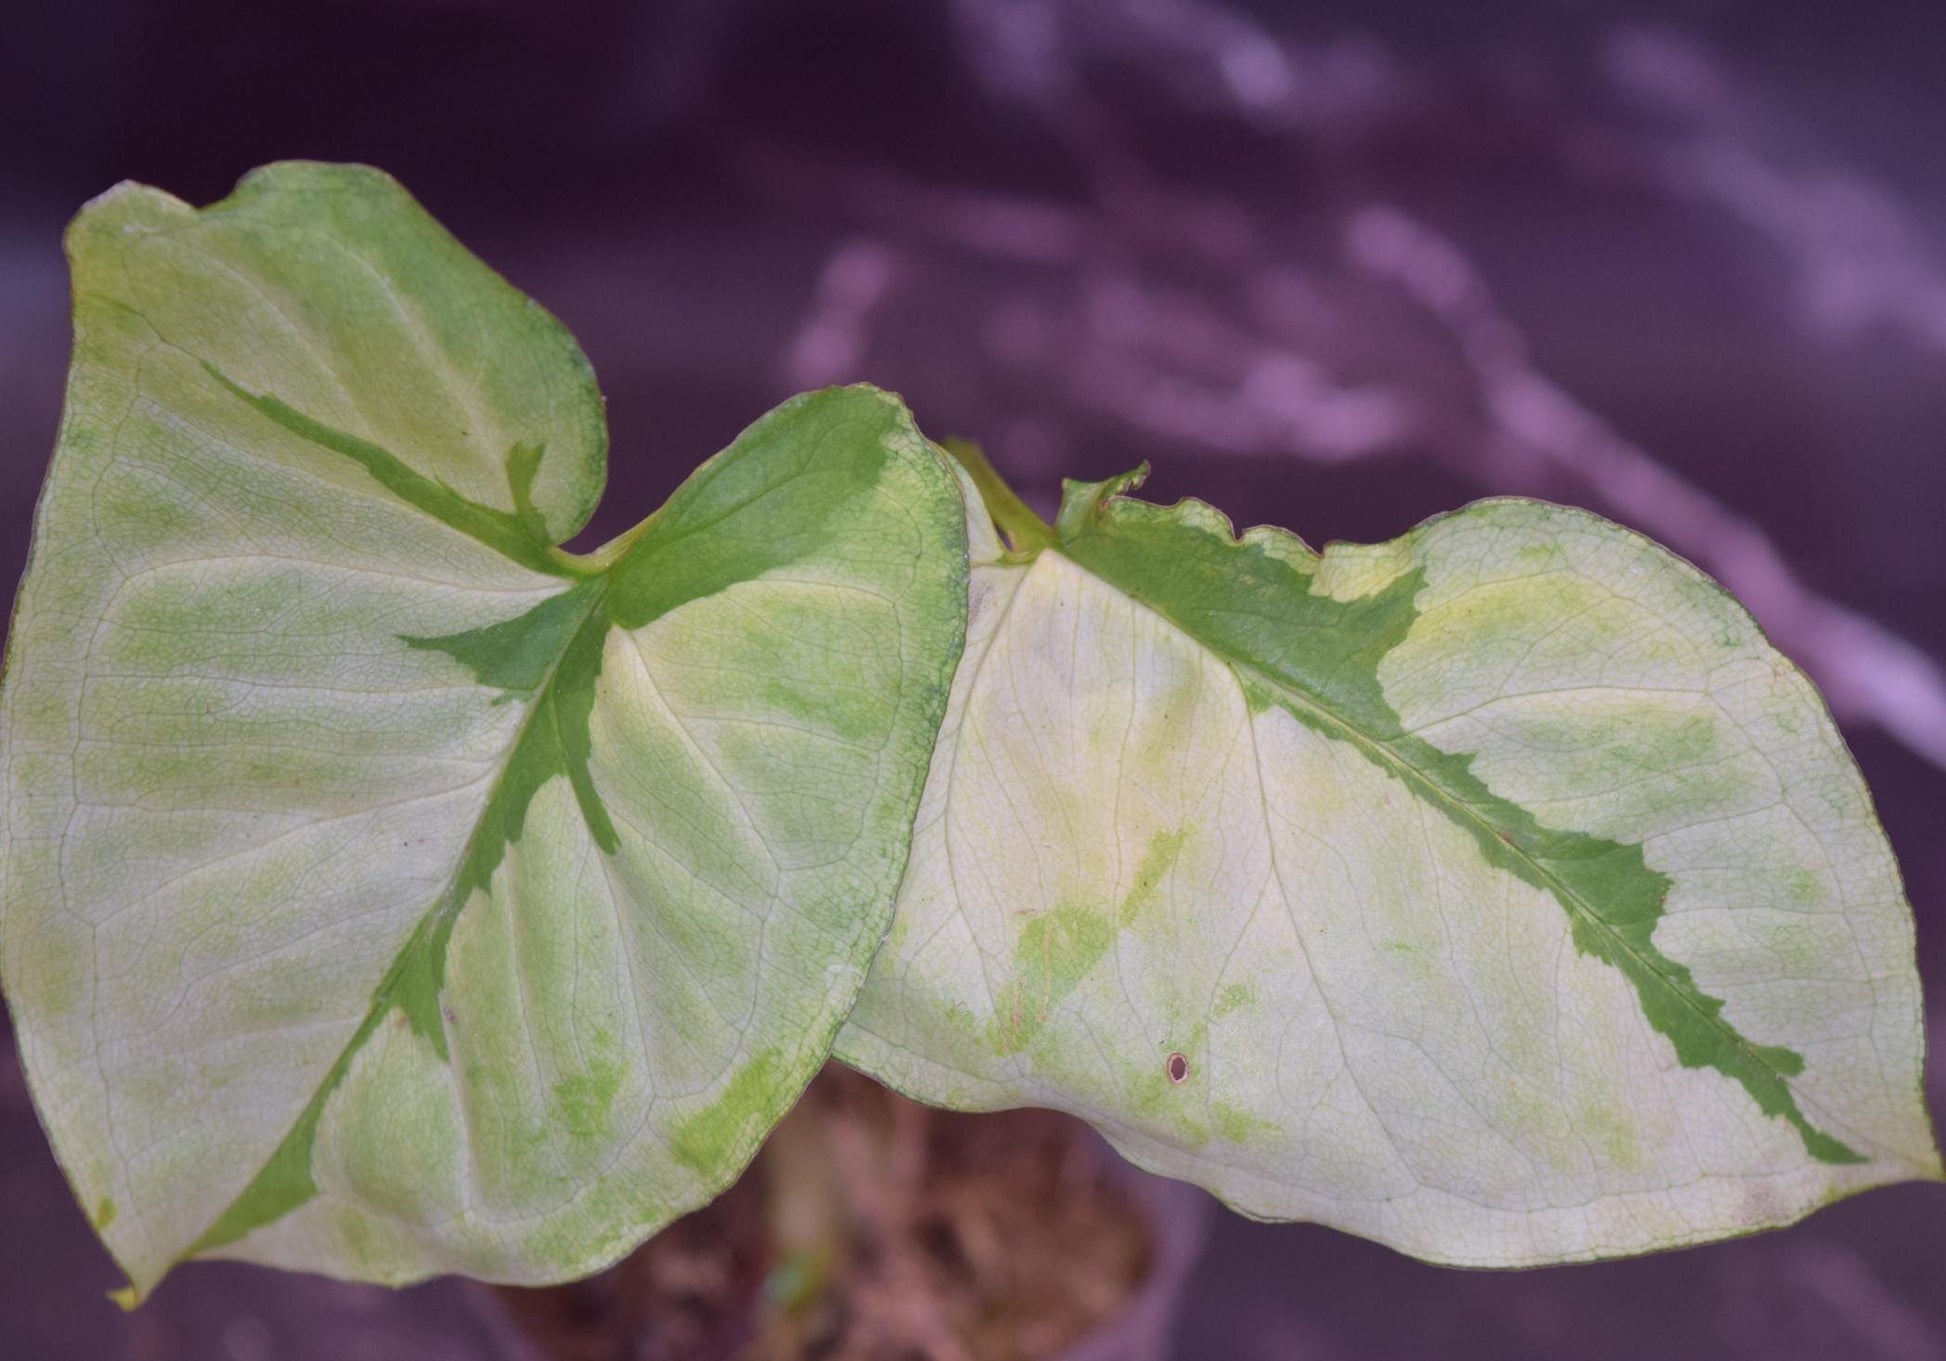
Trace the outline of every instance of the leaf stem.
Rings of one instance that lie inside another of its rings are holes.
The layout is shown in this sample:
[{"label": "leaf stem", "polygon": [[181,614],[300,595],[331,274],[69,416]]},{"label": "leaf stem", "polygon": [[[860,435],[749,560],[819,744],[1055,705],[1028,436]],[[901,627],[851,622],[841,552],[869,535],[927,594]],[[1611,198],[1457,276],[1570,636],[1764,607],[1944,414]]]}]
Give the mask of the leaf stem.
[{"label": "leaf stem", "polygon": [[1030,554],[1052,546],[1057,541],[1053,528],[1029,507],[992,465],[978,446],[970,441],[948,438],[940,446],[965,469],[979,490],[987,510],[1015,553]]},{"label": "leaf stem", "polygon": [[571,570],[582,576],[597,576],[608,572],[634,545],[647,531],[660,513],[659,509],[628,530],[587,553],[573,553],[563,549],[555,549],[571,566]]}]

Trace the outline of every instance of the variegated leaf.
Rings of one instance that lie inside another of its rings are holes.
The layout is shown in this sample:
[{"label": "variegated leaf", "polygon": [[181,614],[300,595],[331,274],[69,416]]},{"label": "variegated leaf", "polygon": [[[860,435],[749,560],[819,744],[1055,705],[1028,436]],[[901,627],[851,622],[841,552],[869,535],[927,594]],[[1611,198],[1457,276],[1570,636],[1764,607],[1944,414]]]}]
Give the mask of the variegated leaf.
[{"label": "variegated leaf", "polygon": [[1051,1105],[1092,1119],[1137,1163],[1203,1184],[1249,1215],[1324,1221],[1440,1262],[1517,1265],[1635,1252],[1780,1224],[1860,1187],[1940,1172],[1920,1089],[1922,1035],[1910,913],[1865,789],[1817,694],[1721,589],[1664,550],[1598,517],[1538,502],[1492,500],[1431,521],[1390,544],[1311,550],[1280,530],[1233,536],[1225,519],[1197,501],[1164,509],[1126,498],[1127,479],[1070,488],[1056,529],[1037,528],[1001,490],[994,505],[1021,549],[976,567],[970,635],[923,803],[894,930],[838,1047],[848,1060],[918,1098],[964,1108]]},{"label": "variegated leaf", "polygon": [[203,211],[132,185],[93,203],[71,231],[77,337],[68,404],[15,625],[0,725],[1,963],[37,1105],[79,1196],[140,1294],[185,1256],[229,1256],[394,1283],[448,1270],[528,1283],[584,1275],[724,1187],[823,1060],[884,930],[965,620],[965,516],[956,475],[887,395],[857,388],[797,398],[750,428],[636,531],[588,558],[555,547],[583,523],[603,483],[604,415],[586,361],[560,326],[471,257],[382,174],[293,163],[253,174],[232,198]]}]

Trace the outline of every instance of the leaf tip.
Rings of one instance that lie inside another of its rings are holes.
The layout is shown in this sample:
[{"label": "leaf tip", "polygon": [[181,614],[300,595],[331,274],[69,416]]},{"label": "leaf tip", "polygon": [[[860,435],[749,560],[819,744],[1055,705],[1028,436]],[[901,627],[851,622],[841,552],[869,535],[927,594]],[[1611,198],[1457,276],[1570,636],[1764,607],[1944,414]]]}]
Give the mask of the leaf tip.
[{"label": "leaf tip", "polygon": [[239,179],[231,195],[213,208],[259,195],[285,192],[348,191],[380,194],[410,200],[410,194],[397,179],[378,167],[358,162],[331,162],[302,159],[290,159],[272,162],[252,169]]},{"label": "leaf tip", "polygon": [[194,214],[194,207],[170,194],[133,180],[122,180],[86,202],[71,221],[65,233],[64,246],[68,259],[77,265],[87,257],[91,247],[106,247],[124,238]]}]

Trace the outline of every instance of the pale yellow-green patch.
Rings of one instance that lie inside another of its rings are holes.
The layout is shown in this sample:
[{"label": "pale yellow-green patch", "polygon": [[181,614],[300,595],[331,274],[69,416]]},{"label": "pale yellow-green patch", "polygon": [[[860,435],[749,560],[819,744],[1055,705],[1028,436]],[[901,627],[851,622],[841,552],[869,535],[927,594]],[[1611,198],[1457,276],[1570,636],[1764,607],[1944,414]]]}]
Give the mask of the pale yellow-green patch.
[{"label": "pale yellow-green patch", "polygon": [[706,1107],[685,1118],[671,1133],[670,1148],[677,1161],[701,1175],[710,1176],[722,1165],[726,1150],[750,1147],[780,1117],[789,1101],[779,1099],[784,1079],[776,1053],[759,1053],[737,1070],[719,1095]]},{"label": "pale yellow-green patch", "polygon": [[1401,539],[1382,544],[1366,545],[1338,542],[1329,543],[1317,564],[1313,578],[1313,589],[1316,594],[1336,601],[1350,601],[1377,594],[1413,568],[1410,550]]},{"label": "pale yellow-green patch", "polygon": [[1211,1011],[1212,1019],[1221,1019],[1254,1003],[1257,999],[1252,989],[1244,984],[1234,983],[1222,988]]},{"label": "pale yellow-green patch", "polygon": [[1268,1135],[1276,1135],[1279,1131],[1274,1124],[1238,1107],[1223,1103],[1216,1103],[1211,1108],[1211,1117],[1217,1131],[1224,1139],[1234,1144],[1248,1144],[1254,1139]]},{"label": "pale yellow-green patch", "polygon": [[1151,838],[1117,914],[1118,924],[1124,928],[1134,926],[1145,910],[1159,897],[1163,883],[1181,857],[1187,834],[1183,829],[1172,831],[1157,831]]},{"label": "pale yellow-green patch", "polygon": [[991,1026],[995,1051],[1003,1056],[1017,1053],[1031,1044],[1078,981],[1104,956],[1113,940],[1118,923],[1113,915],[1091,905],[1066,905],[1035,913],[1018,934],[1010,977],[997,994]]},{"label": "pale yellow-green patch", "polygon": [[593,1039],[593,1054],[584,1070],[566,1075],[553,1085],[559,1117],[570,1134],[580,1139],[605,1140],[612,1136],[614,1106],[626,1073],[614,1036],[605,1030],[596,1030]]}]

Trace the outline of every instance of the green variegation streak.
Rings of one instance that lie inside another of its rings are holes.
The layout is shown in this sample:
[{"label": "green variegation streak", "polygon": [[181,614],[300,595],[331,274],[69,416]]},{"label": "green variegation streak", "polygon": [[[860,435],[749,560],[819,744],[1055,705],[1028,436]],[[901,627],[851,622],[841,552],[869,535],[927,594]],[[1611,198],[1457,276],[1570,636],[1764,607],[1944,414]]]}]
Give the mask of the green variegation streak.
[{"label": "green variegation streak", "polygon": [[[890,458],[880,414],[864,407],[864,414],[832,410],[829,424],[806,439],[780,422],[759,423],[741,437],[738,457],[709,463],[634,537],[626,554],[611,566],[613,618],[622,629],[639,629],[685,601],[717,594],[736,582],[746,581],[828,551],[843,532],[844,500],[829,493],[850,486],[874,485],[883,475]],[[799,512],[787,519],[766,517],[762,511],[789,497]],[[747,508],[758,514],[732,515]]]},{"label": "green variegation streak", "polygon": [[510,845],[519,839],[530,803],[541,787],[556,776],[569,779],[591,834],[606,853],[615,849],[615,831],[588,774],[588,726],[607,621],[603,610],[606,582],[598,577],[553,597],[512,620],[444,638],[404,638],[412,647],[442,651],[473,670],[483,684],[500,690],[504,698],[530,704],[521,732],[488,801],[449,892],[429,911],[375,995],[366,1016],[290,1132],[257,1175],[188,1252],[195,1256],[234,1243],[256,1228],[273,1222],[318,1194],[311,1170],[313,1146],[325,1104],[338,1090],[353,1058],[388,1014],[398,1007],[444,1061],[450,1058],[440,1010],[447,947],[457,916],[473,893],[485,889]]},{"label": "green variegation streak", "polygon": [[1245,682],[1254,703],[1282,705],[1302,723],[1361,750],[1474,838],[1484,859],[1552,895],[1569,915],[1577,948],[1619,969],[1634,987],[1649,1023],[1671,1040],[1683,1065],[1715,1069],[1743,1086],[1766,1114],[1788,1120],[1814,1158],[1827,1163],[1860,1164],[1867,1159],[1806,1119],[1787,1081],[1803,1071],[1803,1057],[1786,1046],[1753,1044],[1722,1017],[1723,1001],[1700,990],[1687,967],[1658,950],[1652,938],[1673,880],[1647,867],[1641,847],[1541,825],[1530,811],[1494,794],[1471,772],[1471,757],[1444,752],[1403,728],[1379,685],[1378,664],[1412,630],[1424,571],[1408,571],[1372,595],[1342,602],[1313,593],[1311,574],[1254,543],[1228,541],[1187,525],[1178,512],[1121,495],[1142,480],[1140,473],[1075,490],[1064,503],[1058,526],[1062,554],[1171,621],[1226,660]]},{"label": "green variegation streak", "polygon": [[534,480],[546,448],[543,444],[517,444],[508,450],[506,460],[508,489],[516,510],[510,512],[469,500],[444,483],[425,476],[379,445],[320,422],[271,395],[248,392],[215,366],[205,362],[207,372],[228,391],[298,437],[352,461],[400,499],[533,570],[556,575],[577,576],[575,560],[554,546],[547,536],[545,524],[531,499]]}]

